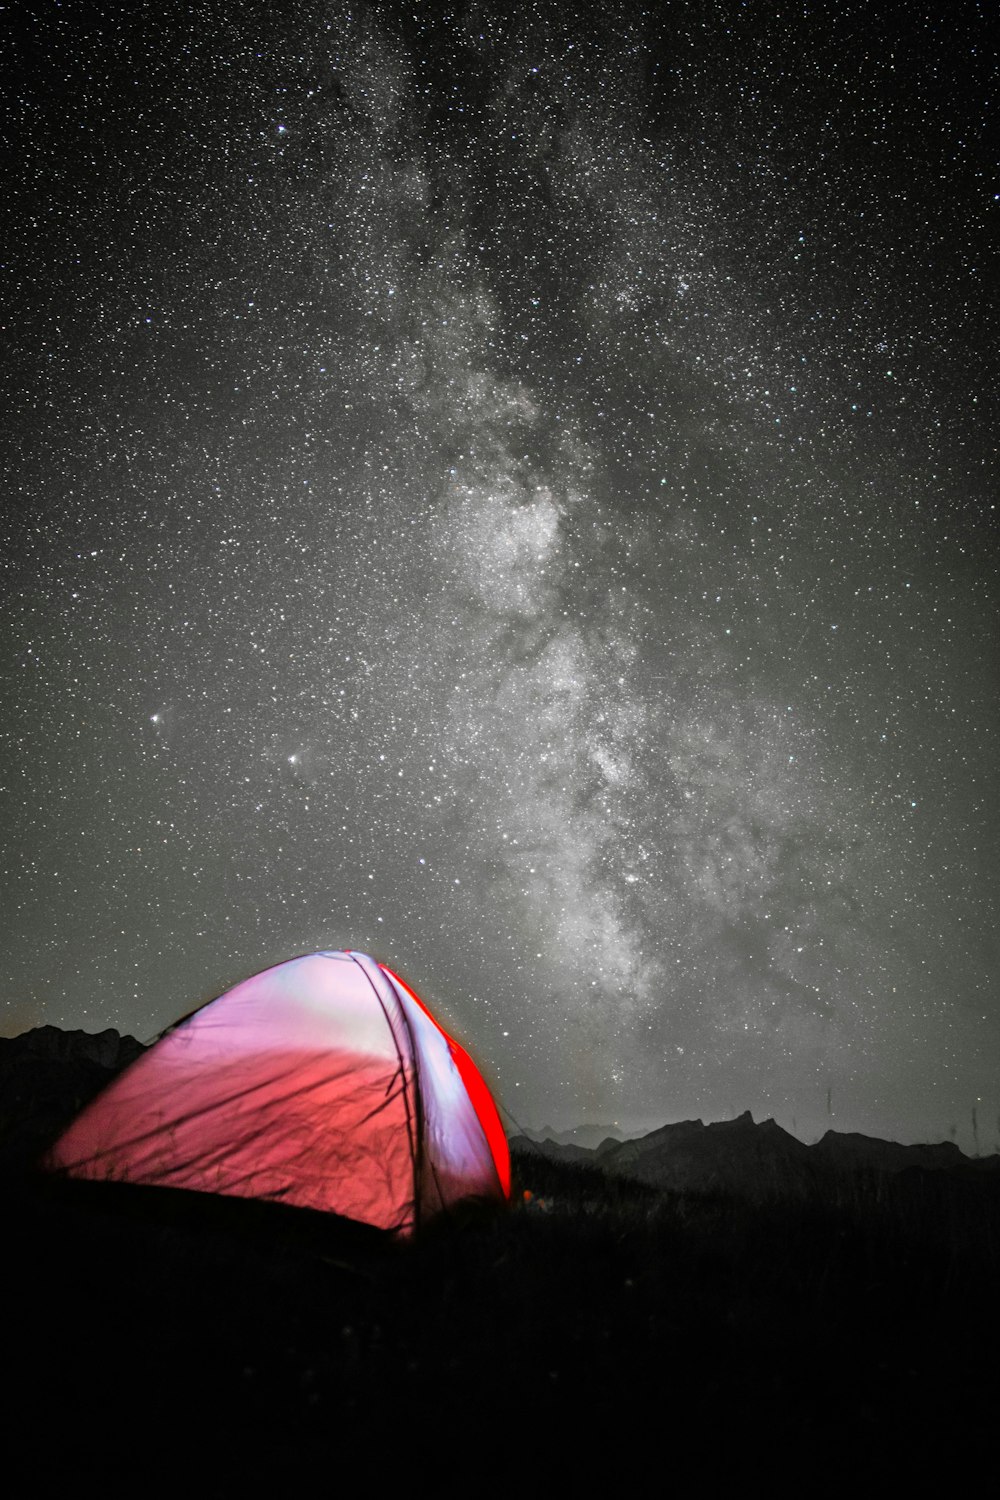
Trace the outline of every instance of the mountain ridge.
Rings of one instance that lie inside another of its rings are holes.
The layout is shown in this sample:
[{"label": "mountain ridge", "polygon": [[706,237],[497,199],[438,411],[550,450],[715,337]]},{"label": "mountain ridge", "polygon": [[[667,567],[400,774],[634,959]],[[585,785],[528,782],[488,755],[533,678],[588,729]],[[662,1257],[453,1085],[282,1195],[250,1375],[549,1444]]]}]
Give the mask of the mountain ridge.
[{"label": "mountain ridge", "polygon": [[828,1130],[818,1142],[807,1146],[770,1117],[757,1123],[749,1110],[732,1119],[706,1123],[700,1119],[672,1122],[630,1139],[609,1137],[592,1148],[571,1139],[511,1137],[511,1151],[524,1157],[537,1153],[552,1160],[593,1167],[610,1176],[630,1178],[653,1187],[682,1191],[723,1191],[756,1198],[807,1191],[834,1176],[893,1175],[911,1171],[1000,1177],[1000,1156],[968,1158],[954,1142],[904,1144],[851,1132]]},{"label": "mountain ridge", "polygon": [[96,1033],[44,1025],[12,1037],[0,1037],[0,1170],[23,1170],[69,1121],[119,1072],[147,1050],[143,1043],[110,1027]]},{"label": "mountain ridge", "polygon": [[[969,1157],[952,1141],[905,1144],[855,1132],[826,1131],[820,1140],[808,1146],[769,1117],[757,1123],[748,1109],[732,1119],[706,1122],[699,1119],[671,1122],[645,1132],[625,1132],[615,1123],[588,1122],[560,1132],[547,1125],[540,1131],[521,1130],[510,1138],[511,1150],[523,1157],[535,1153],[556,1161],[595,1167],[610,1177],[631,1178],[653,1187],[702,1192],[723,1191],[756,1198],[806,1190],[829,1178],[863,1174],[894,1175],[913,1170],[1000,1180],[1000,1155]],[[109,1027],[96,1034],[44,1024],[12,1038],[0,1036],[0,1165],[12,1167],[27,1163],[111,1078],[147,1050],[143,1042]]]}]

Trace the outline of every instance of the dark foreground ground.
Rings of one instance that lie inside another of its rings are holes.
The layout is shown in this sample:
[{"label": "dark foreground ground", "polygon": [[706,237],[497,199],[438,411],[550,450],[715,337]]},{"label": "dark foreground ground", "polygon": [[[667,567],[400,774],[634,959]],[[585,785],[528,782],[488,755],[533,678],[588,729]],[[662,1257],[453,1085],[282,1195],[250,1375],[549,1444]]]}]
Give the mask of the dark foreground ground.
[{"label": "dark foreground ground", "polygon": [[340,1492],[349,1478],[377,1495],[401,1482],[435,1494],[513,1488],[519,1493],[717,1493],[721,1483],[815,1494],[868,1493],[932,1476],[946,1493],[958,1491],[981,1451],[994,1467],[1000,1421],[1000,1194],[996,1185],[913,1171],[896,1178],[854,1178],[816,1198],[758,1204],[691,1195],[672,1196],[602,1177],[593,1169],[517,1156],[517,1208],[465,1213],[406,1246],[319,1214],[163,1190],[53,1181],[13,1172],[3,1182],[3,1364],[12,1381],[4,1405],[3,1467],[16,1495],[101,1484],[106,1492],[215,1494]]}]

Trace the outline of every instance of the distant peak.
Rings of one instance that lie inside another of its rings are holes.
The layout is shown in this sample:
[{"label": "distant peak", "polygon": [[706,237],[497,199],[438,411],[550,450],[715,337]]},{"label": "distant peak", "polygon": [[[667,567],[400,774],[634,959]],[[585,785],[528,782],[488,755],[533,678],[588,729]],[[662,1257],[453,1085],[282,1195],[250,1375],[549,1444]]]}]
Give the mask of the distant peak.
[{"label": "distant peak", "polygon": [[748,1109],[732,1119],[713,1122],[712,1128],[720,1129],[727,1129],[737,1127],[754,1127],[755,1123],[751,1111]]}]

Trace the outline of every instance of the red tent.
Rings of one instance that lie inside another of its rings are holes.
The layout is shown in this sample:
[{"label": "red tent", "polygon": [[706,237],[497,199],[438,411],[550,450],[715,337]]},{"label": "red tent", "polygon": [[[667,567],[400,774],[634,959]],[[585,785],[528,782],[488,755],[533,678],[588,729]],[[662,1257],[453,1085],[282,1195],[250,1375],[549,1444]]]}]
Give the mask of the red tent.
[{"label": "red tent", "polygon": [[246,1197],[266,1198],[335,1213],[406,1234],[426,1218],[467,1197],[507,1198],[510,1172],[506,1137],[490,1092],[468,1054],[444,1032],[418,997],[391,971],[360,952],[322,952],[282,963],[242,982],[179,1022],[89,1104],[49,1151],[44,1166],[76,1177],[153,1184]]}]

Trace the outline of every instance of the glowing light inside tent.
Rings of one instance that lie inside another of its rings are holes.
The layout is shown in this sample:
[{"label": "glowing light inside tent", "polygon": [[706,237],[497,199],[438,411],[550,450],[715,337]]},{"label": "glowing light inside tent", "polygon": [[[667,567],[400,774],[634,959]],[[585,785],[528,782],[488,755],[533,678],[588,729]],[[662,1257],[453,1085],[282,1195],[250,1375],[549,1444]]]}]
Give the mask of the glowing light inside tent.
[{"label": "glowing light inside tent", "polygon": [[498,1116],[478,1071],[408,988],[364,953],[328,952],[299,957],[252,976],[178,1022],[87,1106],[48,1152],[42,1166],[75,1177],[124,1181],[245,1197],[257,1197],[332,1212],[402,1234],[463,1198],[508,1195],[509,1160]]}]

